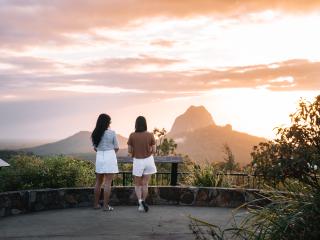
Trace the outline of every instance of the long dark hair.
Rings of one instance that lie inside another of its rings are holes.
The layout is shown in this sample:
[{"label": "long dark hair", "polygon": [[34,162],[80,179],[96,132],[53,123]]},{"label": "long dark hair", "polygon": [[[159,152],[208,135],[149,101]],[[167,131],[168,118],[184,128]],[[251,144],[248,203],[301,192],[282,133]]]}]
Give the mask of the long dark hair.
[{"label": "long dark hair", "polygon": [[95,147],[99,147],[98,146],[105,131],[109,126],[111,122],[111,119],[109,115],[105,114],[100,114],[97,120],[95,129],[93,131],[91,135],[92,142]]},{"label": "long dark hair", "polygon": [[147,131],[147,123],[145,117],[141,116],[140,116],[138,117],[137,118],[135,124],[135,132],[142,132]]}]

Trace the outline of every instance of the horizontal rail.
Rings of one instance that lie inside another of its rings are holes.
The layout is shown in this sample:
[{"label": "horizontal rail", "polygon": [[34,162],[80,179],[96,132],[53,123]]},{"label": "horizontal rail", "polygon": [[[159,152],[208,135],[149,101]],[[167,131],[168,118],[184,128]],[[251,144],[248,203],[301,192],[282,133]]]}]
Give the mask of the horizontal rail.
[{"label": "horizontal rail", "polygon": [[[156,163],[181,163],[183,162],[183,158],[179,156],[154,156],[154,159]],[[117,159],[119,163],[132,163],[133,161],[132,157],[126,156],[118,156]]]},{"label": "horizontal rail", "polygon": [[[170,172],[156,172],[158,173],[152,175],[149,183],[150,185],[159,186],[166,186],[173,185],[172,182],[172,173]],[[117,173],[113,180],[113,186],[132,186],[134,183],[133,178],[132,171],[122,171],[118,173]],[[178,173],[174,176],[176,180],[174,186],[190,173],[186,172],[176,172]]]}]

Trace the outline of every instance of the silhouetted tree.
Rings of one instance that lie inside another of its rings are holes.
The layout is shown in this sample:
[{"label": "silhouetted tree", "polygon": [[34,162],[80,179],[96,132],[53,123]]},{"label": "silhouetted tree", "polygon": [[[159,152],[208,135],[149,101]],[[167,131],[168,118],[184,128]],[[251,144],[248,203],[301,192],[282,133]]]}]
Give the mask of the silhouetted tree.
[{"label": "silhouetted tree", "polygon": [[166,138],[166,133],[167,133],[166,129],[162,128],[161,130],[157,128],[156,127],[153,131],[153,132],[156,137],[157,142],[156,147],[156,155],[160,155],[164,156],[165,155],[174,154],[177,147],[177,145],[174,140],[170,138]]},{"label": "silhouetted tree", "polygon": [[285,127],[277,128],[277,134],[278,138],[272,141],[261,143],[257,146],[254,147],[254,150],[251,154],[253,159],[252,164],[258,174],[262,174],[267,177],[275,178],[279,180],[283,180],[286,178],[294,178],[298,180],[314,187],[320,188],[319,180],[316,175],[319,174],[320,156],[320,95],[318,95],[313,103],[301,99],[297,111],[290,115],[291,121],[291,126]]},{"label": "silhouetted tree", "polygon": [[231,148],[227,145],[229,144],[224,144],[223,147],[223,151],[225,155],[224,158],[225,162],[222,163],[222,169],[226,171],[232,172],[233,171],[239,170],[239,164],[235,162],[235,157],[231,150]]}]

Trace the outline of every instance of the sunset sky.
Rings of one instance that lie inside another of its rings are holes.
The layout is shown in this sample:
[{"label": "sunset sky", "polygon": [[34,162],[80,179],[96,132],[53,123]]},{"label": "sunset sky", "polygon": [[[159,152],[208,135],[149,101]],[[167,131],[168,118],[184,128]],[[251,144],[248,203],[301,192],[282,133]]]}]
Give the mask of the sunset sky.
[{"label": "sunset sky", "polygon": [[135,118],[141,114],[147,117],[150,131],[155,126],[170,129],[176,116],[182,113],[191,105],[204,105],[209,111],[217,125],[231,124],[234,130],[269,138],[274,137],[274,127],[289,123],[288,115],[294,111],[301,96],[311,101],[320,91],[320,1],[250,0],[237,1],[205,0],[130,0],[126,1],[112,0],[41,0],[0,0],[0,139],[61,139],[82,130],[92,130],[99,113],[106,112],[112,116],[112,128],[126,137],[133,130]]}]

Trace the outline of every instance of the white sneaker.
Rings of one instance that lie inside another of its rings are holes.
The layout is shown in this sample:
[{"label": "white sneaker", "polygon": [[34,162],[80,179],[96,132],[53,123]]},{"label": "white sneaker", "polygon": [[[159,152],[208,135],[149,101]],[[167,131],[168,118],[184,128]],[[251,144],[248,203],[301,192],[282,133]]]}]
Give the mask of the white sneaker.
[{"label": "white sneaker", "polygon": [[107,207],[103,207],[103,211],[112,211],[115,209],[109,205]]},{"label": "white sneaker", "polygon": [[139,204],[138,211],[142,212],[143,210],[144,212],[144,208],[142,204]]}]

